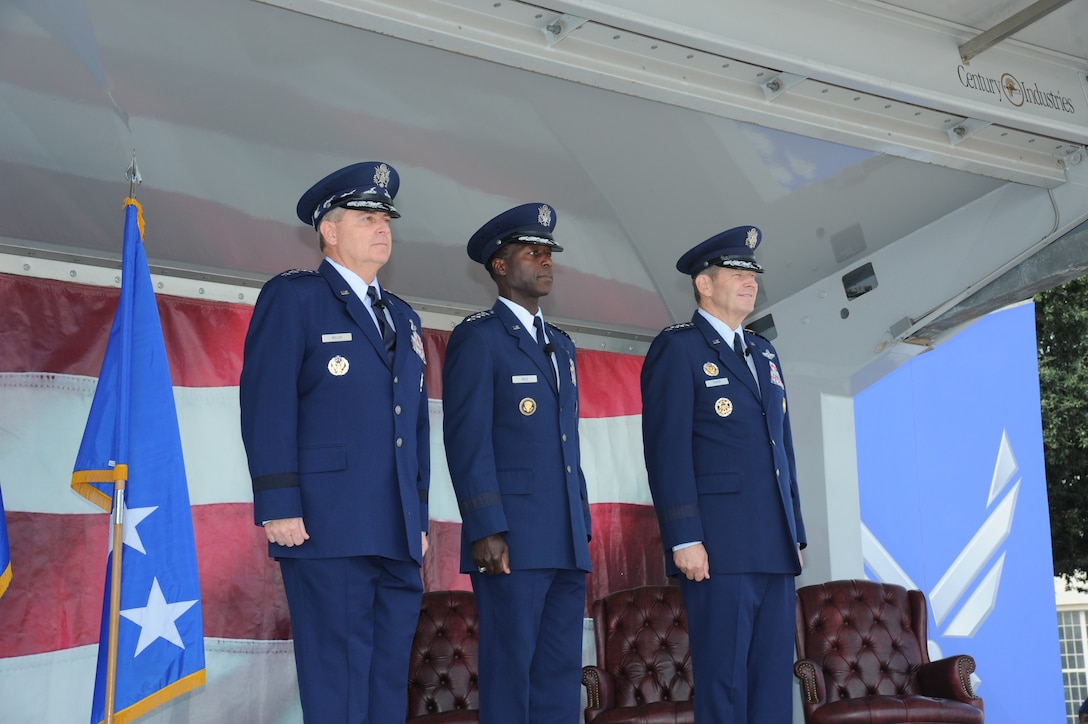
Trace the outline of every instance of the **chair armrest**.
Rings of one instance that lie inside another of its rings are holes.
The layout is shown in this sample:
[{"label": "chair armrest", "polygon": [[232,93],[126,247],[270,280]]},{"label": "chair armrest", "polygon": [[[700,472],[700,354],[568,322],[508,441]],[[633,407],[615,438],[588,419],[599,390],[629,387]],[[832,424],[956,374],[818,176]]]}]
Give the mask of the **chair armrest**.
[{"label": "chair armrest", "polygon": [[970,678],[976,667],[975,660],[969,655],[957,655],[919,666],[917,677],[920,693],[926,696],[956,700],[981,707],[981,701],[974,693]]},{"label": "chair armrest", "polygon": [[822,670],[813,660],[803,659],[794,663],[794,675],[801,681],[802,697],[802,702],[807,705],[821,704],[826,702],[825,682]]},{"label": "chair armrest", "polygon": [[614,708],[615,704],[612,677],[608,672],[596,666],[583,666],[582,675],[582,683],[587,689],[587,706],[585,712],[585,723],[589,724],[603,711]]}]

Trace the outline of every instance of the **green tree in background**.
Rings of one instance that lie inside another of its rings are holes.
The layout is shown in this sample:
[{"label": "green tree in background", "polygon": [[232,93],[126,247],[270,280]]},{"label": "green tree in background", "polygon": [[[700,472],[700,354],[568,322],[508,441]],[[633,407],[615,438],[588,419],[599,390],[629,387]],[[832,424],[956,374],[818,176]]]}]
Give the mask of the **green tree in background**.
[{"label": "green tree in background", "polygon": [[1088,277],[1080,277],[1035,296],[1045,466],[1048,490],[1055,575],[1062,576],[1079,590],[1088,590],[1088,504]]}]

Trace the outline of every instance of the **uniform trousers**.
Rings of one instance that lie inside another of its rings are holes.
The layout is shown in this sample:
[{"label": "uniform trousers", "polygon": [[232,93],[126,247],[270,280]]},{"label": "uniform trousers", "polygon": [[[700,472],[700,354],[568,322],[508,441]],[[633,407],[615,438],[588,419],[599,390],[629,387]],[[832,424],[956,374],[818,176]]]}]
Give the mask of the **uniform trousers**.
[{"label": "uniform trousers", "polygon": [[795,584],[793,574],[746,573],[741,574],[716,574],[697,583],[681,576],[679,582],[688,618],[694,685],[695,721],[699,724],[766,724],[792,721],[795,606]]},{"label": "uniform trousers", "polygon": [[419,566],[411,561],[398,561],[376,556],[312,559],[279,558],[290,613],[300,696],[306,724],[386,724],[405,720],[407,701],[407,679],[410,650],[418,619],[423,589]]},{"label": "uniform trousers", "polygon": [[586,588],[586,573],[579,570],[542,569],[538,570],[516,570],[507,575],[470,574],[479,615],[479,695],[481,724],[573,724],[581,719],[581,695],[582,635]]}]

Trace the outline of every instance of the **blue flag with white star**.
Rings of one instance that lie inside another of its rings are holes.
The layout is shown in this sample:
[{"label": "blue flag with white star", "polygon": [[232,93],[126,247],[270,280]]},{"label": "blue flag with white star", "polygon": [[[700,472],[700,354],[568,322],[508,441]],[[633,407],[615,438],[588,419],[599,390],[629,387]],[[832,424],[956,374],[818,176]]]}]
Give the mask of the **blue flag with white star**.
[{"label": "blue flag with white star", "polygon": [[2,494],[0,494],[0,597],[2,597],[9,585],[12,575],[9,542],[7,532],[5,512],[3,503]]},{"label": "blue flag with white star", "polygon": [[109,636],[115,625],[118,645],[113,721],[128,722],[172,698],[202,685],[205,680],[202,609],[191,511],[170,372],[152,282],[143,243],[143,217],[138,202],[126,198],[121,293],[101,371],[72,478],[72,488],[107,511],[113,510],[115,488],[123,487],[123,535],[119,617],[110,613],[110,582],[117,551],[112,549],[108,558],[95,687],[90,720],[92,724],[105,720]]}]

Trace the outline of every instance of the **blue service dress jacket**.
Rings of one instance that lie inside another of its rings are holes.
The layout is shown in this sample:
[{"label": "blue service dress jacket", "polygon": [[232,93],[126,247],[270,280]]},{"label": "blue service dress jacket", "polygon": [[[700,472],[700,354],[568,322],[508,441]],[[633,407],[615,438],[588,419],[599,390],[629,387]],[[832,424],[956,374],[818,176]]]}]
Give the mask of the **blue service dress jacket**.
[{"label": "blue service dress jacket", "polygon": [[807,545],[798,491],[786,391],[779,358],[771,343],[749,331],[745,335],[758,376],[758,388],[747,364],[736,356],[729,340],[723,340],[698,310],[691,321],[664,329],[649,347],[641,375],[644,450],[648,477],[665,549],[666,572],[675,576],[672,548],[679,544],[702,540],[707,551],[711,573],[800,573],[797,546]]},{"label": "blue service dress jacket", "polygon": [[391,365],[369,309],[327,259],[317,270],[288,271],[268,281],[259,295],[246,339],[240,386],[241,427],[253,484],[255,522],[302,516],[310,540],[291,548],[270,544],[270,556],[313,558],[375,556],[422,563],[421,532],[427,532],[430,459],[428,405],[420,318],[406,302],[383,290],[383,296],[396,329],[395,357]]},{"label": "blue service dress jacket", "polygon": [[501,300],[493,308],[467,317],[453,330],[448,343],[443,370],[444,440],[447,460],[462,518],[461,571],[476,571],[471,550],[473,541],[498,533],[506,534],[511,570],[547,568],[591,571],[588,542],[592,527],[585,479],[580,465],[577,373],[574,344],[558,327],[548,324],[548,335],[554,347],[560,380],[557,387],[554,367],[532,336]]}]

